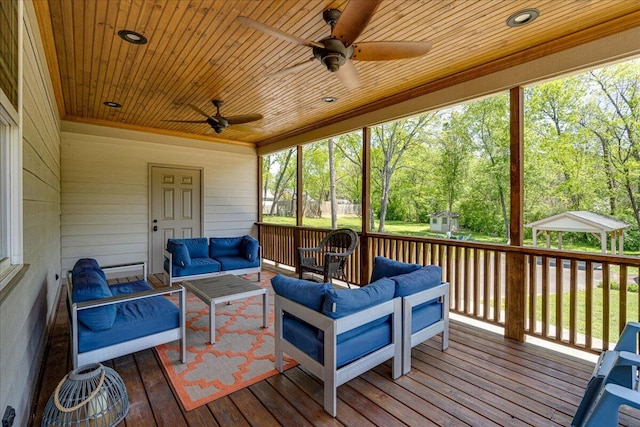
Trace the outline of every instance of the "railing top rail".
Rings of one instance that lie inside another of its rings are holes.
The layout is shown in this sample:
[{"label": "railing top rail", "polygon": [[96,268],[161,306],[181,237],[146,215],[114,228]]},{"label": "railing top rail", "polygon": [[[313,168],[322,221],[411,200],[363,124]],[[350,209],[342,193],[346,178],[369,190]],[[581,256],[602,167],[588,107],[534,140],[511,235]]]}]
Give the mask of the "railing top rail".
[{"label": "railing top rail", "polygon": [[[640,267],[640,257],[624,255],[616,255],[588,252],[573,251],[522,246],[513,246],[505,244],[489,243],[451,239],[432,237],[424,237],[393,234],[374,232],[367,232],[366,235],[370,238],[375,238],[397,240],[408,242],[426,243],[450,246],[494,251],[508,253],[521,253],[525,255],[567,259],[570,260],[589,261],[599,263],[607,263],[630,266],[636,266]],[[332,229],[279,224],[275,224],[266,222],[257,222],[256,225],[262,225],[288,229],[296,229],[306,231],[319,231],[330,232]],[[363,234],[358,231],[359,236]]]}]

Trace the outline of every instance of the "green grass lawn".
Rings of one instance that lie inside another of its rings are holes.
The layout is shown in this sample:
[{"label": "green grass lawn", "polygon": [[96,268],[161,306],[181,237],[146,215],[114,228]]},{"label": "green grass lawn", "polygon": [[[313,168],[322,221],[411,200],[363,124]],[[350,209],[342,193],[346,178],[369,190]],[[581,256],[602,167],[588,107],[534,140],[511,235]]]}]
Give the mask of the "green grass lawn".
[{"label": "green grass lawn", "polygon": [[[592,317],[592,337],[598,339],[602,339],[603,335],[603,290],[597,287],[593,292]],[[609,338],[610,342],[617,342],[619,335],[619,328],[618,319],[620,292],[616,290],[610,290],[610,297]],[[586,333],[586,291],[578,291],[577,298],[577,332],[581,335]],[[628,321],[638,321],[639,317],[638,306],[639,306],[638,293],[627,292],[627,318],[623,322],[623,326]],[[568,330],[570,326],[570,306],[569,293],[564,293],[562,299],[562,328]],[[554,326],[557,325],[556,309],[556,294],[549,295],[549,324]],[[537,321],[542,321],[542,296],[538,296],[536,300],[537,307],[536,318]],[[503,311],[505,306],[503,298],[502,305]]]},{"label": "green grass lawn", "polygon": [[[434,233],[429,231],[430,227],[429,223],[413,223],[398,221],[385,221],[385,233],[424,237],[444,237],[443,233]],[[338,228],[344,227],[353,229],[359,231],[361,230],[361,218],[357,217],[340,217],[338,220]],[[330,218],[305,218],[303,220],[303,225],[307,227],[322,228],[331,228],[331,222]],[[563,244],[563,250],[597,253],[601,252],[600,246],[592,246],[571,244],[565,241]],[[471,240],[487,243],[493,243],[497,244],[506,243],[506,239],[501,236],[492,236],[476,233],[472,233]],[[264,222],[285,225],[295,226],[295,218],[275,216],[274,217],[264,216]],[[640,251],[627,251],[624,255],[635,256],[640,256]],[[531,247],[533,243],[530,239],[525,239],[524,244]],[[456,234],[469,234],[467,231],[463,230]]]}]

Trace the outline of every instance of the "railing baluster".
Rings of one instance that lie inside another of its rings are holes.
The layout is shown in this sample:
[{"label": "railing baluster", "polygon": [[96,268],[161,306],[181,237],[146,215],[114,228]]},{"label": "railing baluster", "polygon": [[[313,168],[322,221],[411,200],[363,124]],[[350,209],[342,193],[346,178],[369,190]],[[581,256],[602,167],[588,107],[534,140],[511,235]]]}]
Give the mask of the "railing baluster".
[{"label": "railing baluster", "polygon": [[563,305],[563,280],[564,260],[558,257],[554,259],[556,263],[555,274],[555,311],[556,315],[555,324],[556,325],[555,332],[556,340],[561,343],[563,339],[563,311],[562,313]]}]

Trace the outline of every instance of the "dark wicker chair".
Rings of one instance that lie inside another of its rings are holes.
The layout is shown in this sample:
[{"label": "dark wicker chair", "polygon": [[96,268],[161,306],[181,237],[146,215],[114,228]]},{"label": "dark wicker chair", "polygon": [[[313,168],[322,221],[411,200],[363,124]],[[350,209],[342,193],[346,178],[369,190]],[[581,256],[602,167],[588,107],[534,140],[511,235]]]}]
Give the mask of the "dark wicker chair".
[{"label": "dark wicker chair", "polygon": [[347,259],[355,249],[358,243],[358,236],[356,232],[350,229],[336,229],[327,234],[317,246],[312,248],[298,248],[299,273],[299,277],[303,279],[303,274],[307,272],[318,274],[323,276],[324,282],[331,282],[331,278],[340,278],[346,282],[350,288],[350,284],[345,273],[345,267]]}]

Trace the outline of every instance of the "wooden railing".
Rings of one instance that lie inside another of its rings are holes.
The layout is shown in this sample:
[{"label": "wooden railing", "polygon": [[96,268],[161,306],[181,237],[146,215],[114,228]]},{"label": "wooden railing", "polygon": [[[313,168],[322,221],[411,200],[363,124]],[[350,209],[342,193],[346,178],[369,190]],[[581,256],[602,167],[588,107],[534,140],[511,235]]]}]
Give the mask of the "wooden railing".
[{"label": "wooden railing", "polygon": [[[505,308],[507,273],[506,262],[507,254],[520,254],[523,261],[524,283],[518,283],[525,291],[524,333],[593,352],[609,349],[617,340],[620,332],[628,320],[640,321],[640,292],[628,290],[640,278],[640,258],[633,257],[521,247],[465,241],[372,233],[367,233],[348,263],[347,275],[351,283],[362,284],[360,277],[370,277],[370,272],[361,270],[362,266],[372,266],[374,257],[379,255],[405,262],[440,265],[443,270],[443,279],[451,284],[450,311],[504,327],[509,312]],[[259,223],[259,231],[264,258],[295,267],[296,248],[316,246],[329,230]],[[367,253],[361,253],[361,247],[368,248]],[[612,284],[620,290],[611,290]]]}]

